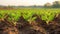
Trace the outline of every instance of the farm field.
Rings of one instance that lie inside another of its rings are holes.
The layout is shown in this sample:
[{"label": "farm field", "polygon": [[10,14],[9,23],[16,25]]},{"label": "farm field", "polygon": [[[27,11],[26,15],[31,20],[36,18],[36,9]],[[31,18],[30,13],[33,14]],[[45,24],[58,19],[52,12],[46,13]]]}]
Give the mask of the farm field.
[{"label": "farm field", "polygon": [[7,34],[8,31],[8,34],[60,34],[60,8],[20,8],[18,9],[7,9],[9,10],[5,9],[0,10],[0,34]]}]

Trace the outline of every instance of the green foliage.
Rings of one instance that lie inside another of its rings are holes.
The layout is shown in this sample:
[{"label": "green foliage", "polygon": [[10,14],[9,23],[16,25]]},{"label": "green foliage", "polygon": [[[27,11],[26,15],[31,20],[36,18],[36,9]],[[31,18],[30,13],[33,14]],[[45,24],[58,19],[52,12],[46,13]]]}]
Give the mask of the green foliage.
[{"label": "green foliage", "polygon": [[23,9],[11,10],[0,10],[0,20],[1,18],[5,18],[6,15],[8,15],[7,21],[8,20],[9,22],[13,22],[13,24],[16,24],[18,20],[22,15],[25,20],[30,22],[35,20],[37,17],[32,17],[35,13],[36,15],[41,16],[41,19],[46,21],[48,24],[48,22],[53,20],[55,15],[58,14],[60,14],[60,10],[59,9],[55,9],[51,8],[52,9],[41,8],[43,9],[38,8],[34,9],[36,8],[21,8]]},{"label": "green foliage", "polygon": [[[48,21],[52,21],[54,18],[55,14],[53,12],[49,11],[47,12],[46,12],[41,16],[42,20]],[[47,24],[48,24],[48,23],[47,22]]]},{"label": "green foliage", "polygon": [[0,19],[5,17],[5,13],[2,11],[0,11]]},{"label": "green foliage", "polygon": [[16,11],[17,12],[12,12],[8,14],[9,16],[8,20],[13,21],[18,21],[18,20],[21,15],[21,13],[20,13]]}]

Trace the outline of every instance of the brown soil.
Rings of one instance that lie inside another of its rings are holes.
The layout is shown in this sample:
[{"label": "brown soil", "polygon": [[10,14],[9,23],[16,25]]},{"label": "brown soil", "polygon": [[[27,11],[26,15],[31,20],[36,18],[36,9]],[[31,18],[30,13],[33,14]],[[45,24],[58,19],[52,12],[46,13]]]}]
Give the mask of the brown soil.
[{"label": "brown soil", "polygon": [[2,27],[4,28],[0,28],[0,34],[18,34],[19,31],[14,27]]}]

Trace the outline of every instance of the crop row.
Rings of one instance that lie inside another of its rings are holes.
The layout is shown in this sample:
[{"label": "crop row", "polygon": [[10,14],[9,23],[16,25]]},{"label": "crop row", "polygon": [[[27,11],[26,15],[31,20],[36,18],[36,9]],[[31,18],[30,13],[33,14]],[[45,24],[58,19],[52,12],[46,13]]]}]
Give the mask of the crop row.
[{"label": "crop row", "polygon": [[33,21],[38,17],[34,16],[36,17],[31,17],[34,15],[39,15],[37,16],[41,17],[41,19],[46,21],[47,25],[48,23],[48,22],[53,20],[55,16],[57,17],[59,13],[60,15],[60,10],[58,9],[38,9],[40,8],[34,9],[33,8],[31,9],[32,8],[28,9],[24,8],[24,9],[11,10],[0,10],[0,21],[6,19],[10,22],[14,24],[14,26],[17,22],[19,18],[20,20],[21,15],[26,21],[30,22]]}]

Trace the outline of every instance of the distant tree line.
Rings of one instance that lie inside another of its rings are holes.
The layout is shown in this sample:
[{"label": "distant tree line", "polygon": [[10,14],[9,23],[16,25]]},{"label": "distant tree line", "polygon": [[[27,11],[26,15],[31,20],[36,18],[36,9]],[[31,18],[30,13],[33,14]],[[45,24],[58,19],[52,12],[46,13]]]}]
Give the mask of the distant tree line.
[{"label": "distant tree line", "polygon": [[9,6],[11,5],[6,6],[0,5],[0,8],[28,8],[26,7],[31,8],[29,7],[34,8],[60,8],[60,1],[55,1],[51,4],[52,3],[47,3],[43,5],[45,6],[39,6],[35,5],[29,6]]},{"label": "distant tree line", "polygon": [[57,1],[53,2],[53,4],[49,3],[47,3],[43,6],[48,8],[50,8],[48,7],[53,8],[60,8],[60,1]]}]

